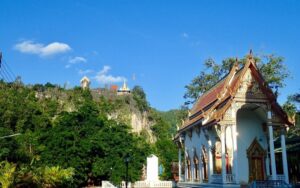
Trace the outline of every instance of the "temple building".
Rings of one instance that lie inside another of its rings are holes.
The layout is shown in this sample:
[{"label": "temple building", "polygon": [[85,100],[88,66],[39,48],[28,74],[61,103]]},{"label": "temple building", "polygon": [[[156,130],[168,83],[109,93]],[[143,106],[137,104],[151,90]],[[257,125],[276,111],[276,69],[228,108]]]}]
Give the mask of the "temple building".
[{"label": "temple building", "polygon": [[84,89],[89,89],[90,83],[90,81],[88,77],[85,76],[81,79],[80,84],[81,82],[81,87]]},{"label": "temple building", "polygon": [[128,86],[127,85],[125,79],[121,88],[120,86],[120,88],[117,92],[117,95],[126,95],[131,93],[131,92]]},{"label": "temple building", "polygon": [[[219,187],[239,187],[260,180],[282,180],[281,183],[289,183],[287,158],[285,140],[286,129],[293,124],[276,100],[276,96],[268,86],[257,67],[251,52],[247,58],[247,63],[239,69],[237,61],[233,66],[228,74],[198,99],[189,113],[189,115],[177,133],[174,140],[178,147],[179,168],[179,187],[200,187],[204,185]],[[274,135],[278,135],[280,139],[281,149],[281,161],[276,164],[274,148]],[[279,167],[284,170],[279,174],[277,170]]]}]

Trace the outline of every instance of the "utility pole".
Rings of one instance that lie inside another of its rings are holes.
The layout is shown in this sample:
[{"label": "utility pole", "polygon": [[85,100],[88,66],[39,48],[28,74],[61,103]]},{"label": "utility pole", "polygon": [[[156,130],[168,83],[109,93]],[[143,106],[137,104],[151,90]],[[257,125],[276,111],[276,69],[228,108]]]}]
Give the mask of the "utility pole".
[{"label": "utility pole", "polygon": [[2,52],[0,50],[0,67],[1,69],[2,61]]}]

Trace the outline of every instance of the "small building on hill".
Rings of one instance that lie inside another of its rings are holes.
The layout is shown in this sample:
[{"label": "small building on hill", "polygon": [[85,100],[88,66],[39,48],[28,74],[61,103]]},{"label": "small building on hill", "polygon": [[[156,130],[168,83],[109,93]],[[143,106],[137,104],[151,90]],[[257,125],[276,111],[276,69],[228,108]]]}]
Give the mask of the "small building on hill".
[{"label": "small building on hill", "polygon": [[120,88],[117,92],[118,95],[127,95],[131,93],[131,92],[128,86],[127,85],[125,79],[121,88],[120,86]]},{"label": "small building on hill", "polygon": [[[277,101],[275,95],[264,80],[257,67],[254,59],[250,53],[247,58],[247,62],[243,67],[239,68],[237,63],[233,65],[229,73],[213,87],[201,96],[198,99],[191,110],[187,119],[177,133],[174,140],[178,146],[179,151],[178,155],[179,159],[179,187],[196,187],[203,186],[204,184],[223,187],[240,187],[240,185],[247,184],[257,180],[282,180],[282,183],[289,183],[287,156],[285,141],[286,128],[293,125]],[[281,155],[281,162],[276,164],[274,147],[274,134],[280,135]],[[283,170],[280,174],[277,171],[279,164]]]},{"label": "small building on hill", "polygon": [[90,79],[87,77],[85,76],[81,79],[80,84],[81,82],[81,87],[84,89],[89,89],[90,83]]}]

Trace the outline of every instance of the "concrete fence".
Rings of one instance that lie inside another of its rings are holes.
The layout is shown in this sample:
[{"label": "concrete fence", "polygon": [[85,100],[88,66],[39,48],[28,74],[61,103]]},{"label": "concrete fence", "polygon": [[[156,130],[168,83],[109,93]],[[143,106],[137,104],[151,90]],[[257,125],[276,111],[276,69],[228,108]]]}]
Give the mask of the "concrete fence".
[{"label": "concrete fence", "polygon": [[[175,187],[175,184],[171,181],[138,181],[132,184],[130,182],[128,185],[128,188],[170,188]],[[126,187],[125,182],[122,182],[122,188],[125,188]]]}]

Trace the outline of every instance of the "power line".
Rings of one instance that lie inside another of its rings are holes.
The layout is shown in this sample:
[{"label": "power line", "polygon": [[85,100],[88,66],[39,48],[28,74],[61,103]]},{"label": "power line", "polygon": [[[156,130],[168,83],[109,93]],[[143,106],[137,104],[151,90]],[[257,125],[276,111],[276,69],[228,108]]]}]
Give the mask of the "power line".
[{"label": "power line", "polygon": [[3,59],[3,56],[1,51],[0,53],[0,73],[3,80],[7,82],[13,82],[16,78],[13,72],[10,68],[6,60]]},{"label": "power line", "polygon": [[16,78],[15,74],[14,74],[9,65],[5,59],[3,59],[4,65],[8,71],[12,76],[14,78]]},{"label": "power line", "polygon": [[5,62],[5,60],[3,64],[3,69],[7,74],[11,80],[12,81],[16,80],[15,79],[14,75],[8,70],[7,65]]},{"label": "power line", "polygon": [[4,71],[2,71],[6,76],[8,82],[13,82],[14,80],[14,79],[6,69],[5,66],[2,65],[2,70]]}]

